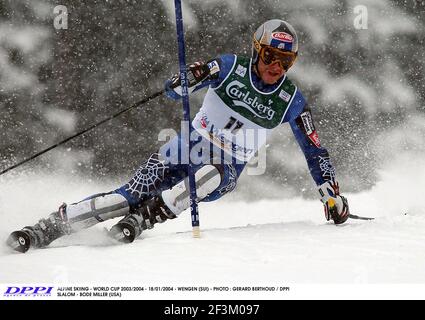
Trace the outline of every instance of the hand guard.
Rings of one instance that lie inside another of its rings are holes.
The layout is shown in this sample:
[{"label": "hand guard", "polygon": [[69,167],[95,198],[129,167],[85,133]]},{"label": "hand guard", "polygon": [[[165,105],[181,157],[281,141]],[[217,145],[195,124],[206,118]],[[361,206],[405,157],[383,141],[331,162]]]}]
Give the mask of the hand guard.
[{"label": "hand guard", "polygon": [[[188,87],[192,87],[196,85],[198,83],[204,80],[209,76],[210,76],[210,70],[208,66],[208,65],[203,62],[196,62],[192,64],[190,64],[187,68],[187,73],[189,84],[188,82]],[[181,85],[180,76],[180,74],[176,74],[169,80],[171,80],[171,84],[170,85],[171,89],[177,88],[177,87]]]},{"label": "hand guard", "polygon": [[325,216],[328,222],[331,218],[335,224],[341,224],[345,222],[348,218],[350,213],[347,199],[339,194],[339,186],[337,182],[327,181],[319,187],[319,192],[321,196],[321,200],[324,205]]}]

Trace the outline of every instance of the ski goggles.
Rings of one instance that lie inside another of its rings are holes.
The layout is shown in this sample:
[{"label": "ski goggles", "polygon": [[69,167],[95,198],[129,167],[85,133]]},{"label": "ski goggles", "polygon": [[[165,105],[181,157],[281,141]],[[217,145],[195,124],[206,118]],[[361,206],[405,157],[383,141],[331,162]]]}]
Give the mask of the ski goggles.
[{"label": "ski goggles", "polygon": [[262,46],[260,50],[259,55],[264,64],[269,65],[277,61],[278,61],[280,65],[283,69],[287,70],[292,66],[296,59],[297,55],[296,53],[288,51],[283,51],[273,47],[269,46]]}]

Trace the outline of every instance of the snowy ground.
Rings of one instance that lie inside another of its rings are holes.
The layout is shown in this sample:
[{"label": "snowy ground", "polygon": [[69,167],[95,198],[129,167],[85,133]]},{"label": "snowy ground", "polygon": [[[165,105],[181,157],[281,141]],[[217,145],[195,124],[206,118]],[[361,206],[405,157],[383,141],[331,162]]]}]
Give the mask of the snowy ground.
[{"label": "snowy ground", "polygon": [[[350,221],[340,227],[325,221],[320,201],[308,201],[300,198],[249,203],[215,202],[201,205],[202,239],[192,239],[189,213],[185,212],[178,219],[157,226],[132,244],[118,246],[106,237],[104,227],[110,227],[116,220],[107,222],[55,242],[48,248],[21,254],[12,252],[3,245],[0,249],[0,284],[52,284],[56,286],[70,284],[103,284],[207,286],[212,285],[235,286],[254,285],[289,286],[296,289],[308,285],[343,285],[344,290],[349,286],[364,284],[372,285],[421,284],[419,295],[425,298],[425,210],[423,200],[425,185],[425,166],[423,161],[401,157],[381,171],[381,181],[365,193],[347,194],[353,214],[377,217],[374,221]],[[4,240],[11,231],[33,223],[39,218],[45,216],[64,200],[75,201],[92,193],[109,190],[114,184],[100,186],[82,179],[52,176],[48,178],[44,176],[19,177],[11,181],[2,181],[0,188],[0,238]],[[231,298],[254,297],[245,293],[226,294]],[[367,297],[368,289],[363,286],[360,292]],[[381,297],[387,291],[379,286]],[[408,159],[410,166],[404,165]]]}]

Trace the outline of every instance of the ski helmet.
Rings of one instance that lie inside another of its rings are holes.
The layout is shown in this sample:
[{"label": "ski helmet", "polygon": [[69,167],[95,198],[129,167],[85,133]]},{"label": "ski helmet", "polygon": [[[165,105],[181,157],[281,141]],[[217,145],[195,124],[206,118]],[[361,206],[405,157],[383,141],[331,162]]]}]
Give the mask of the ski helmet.
[{"label": "ski helmet", "polygon": [[[286,71],[292,66],[296,59],[298,51],[298,38],[294,28],[288,23],[282,20],[277,19],[273,19],[267,21],[260,26],[253,35],[252,56],[252,60],[255,65],[258,61],[259,57],[264,58],[264,49],[268,48],[272,48],[286,54],[287,58],[283,66]],[[262,60],[268,64],[267,61]]]}]

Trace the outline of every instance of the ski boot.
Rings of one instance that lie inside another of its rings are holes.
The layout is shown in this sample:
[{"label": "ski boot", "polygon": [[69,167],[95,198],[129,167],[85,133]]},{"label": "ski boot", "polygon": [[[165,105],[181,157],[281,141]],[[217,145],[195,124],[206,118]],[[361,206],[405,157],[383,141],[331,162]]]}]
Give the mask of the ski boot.
[{"label": "ski boot", "polygon": [[12,232],[6,241],[7,245],[16,251],[24,253],[31,247],[40,248],[47,246],[53,241],[64,235],[71,233],[71,229],[67,219],[65,211],[66,207],[66,203],[60,206],[58,211],[53,213],[46,219],[42,219],[33,226],[26,226],[21,230]]},{"label": "ski boot", "polygon": [[134,241],[144,230],[153,228],[155,223],[162,223],[169,219],[173,219],[177,217],[165,204],[160,196],[157,196],[146,201],[138,208],[133,210],[115,225],[110,229],[110,236],[121,242],[130,243]]}]

